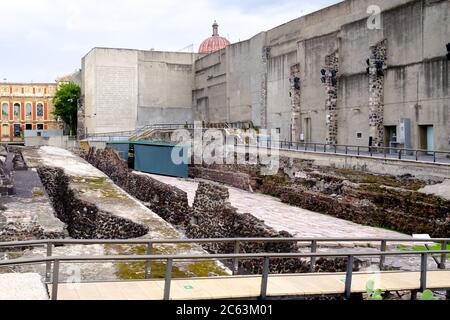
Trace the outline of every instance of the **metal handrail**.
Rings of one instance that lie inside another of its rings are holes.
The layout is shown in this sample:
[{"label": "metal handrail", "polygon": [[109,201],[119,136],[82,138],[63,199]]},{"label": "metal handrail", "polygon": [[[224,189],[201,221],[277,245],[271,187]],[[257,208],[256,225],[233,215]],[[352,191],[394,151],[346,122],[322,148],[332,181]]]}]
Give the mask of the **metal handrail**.
[{"label": "metal handrail", "polygon": [[[388,159],[389,154],[393,155],[390,151],[396,151],[398,160],[403,160],[406,154],[414,155],[414,159],[405,159],[408,160],[430,162],[437,163],[438,155],[445,155],[450,156],[450,151],[415,149],[406,148],[384,147],[370,146],[329,144],[323,143],[313,143],[288,141],[264,140],[263,143],[257,145],[260,147],[275,148],[282,150],[327,153],[363,156],[369,156],[373,158],[380,158],[375,155],[382,155],[384,159]],[[423,153],[433,157],[433,161],[423,160],[419,160],[419,154],[423,154]],[[362,150],[367,150],[368,154],[362,154]],[[349,153],[352,149],[356,154]],[[244,143],[245,144],[240,144],[242,147],[248,145]],[[340,153],[337,151],[342,151],[346,153]]]},{"label": "metal handrail", "polygon": [[299,238],[294,237],[292,238],[215,238],[193,239],[147,239],[138,240],[134,239],[120,240],[110,240],[92,239],[88,240],[68,239],[32,240],[27,241],[5,242],[0,242],[0,248],[11,247],[20,247],[41,246],[50,243],[54,245],[76,245],[111,244],[147,244],[150,242],[154,244],[194,244],[215,243],[252,242],[268,243],[279,242],[310,242],[314,241],[319,242],[380,242],[384,241],[389,242],[424,242],[428,243],[432,242],[437,243],[447,242],[450,243],[450,238],[403,238]]},{"label": "metal handrail", "polygon": [[57,300],[59,280],[59,274],[60,264],[64,262],[81,262],[118,261],[158,261],[165,260],[167,264],[164,291],[164,300],[169,300],[172,280],[172,274],[173,262],[176,260],[188,260],[192,261],[201,260],[220,260],[231,259],[235,260],[250,259],[264,259],[264,264],[261,285],[261,290],[260,297],[264,300],[267,296],[267,287],[270,271],[269,264],[271,259],[284,259],[314,257],[314,258],[335,257],[347,257],[348,261],[347,267],[345,287],[345,296],[348,300],[351,296],[354,261],[354,257],[373,256],[379,256],[383,257],[392,256],[400,256],[421,255],[421,266],[420,291],[427,289],[427,273],[428,269],[427,262],[429,255],[438,254],[445,255],[450,254],[450,250],[440,250],[438,251],[427,251],[379,252],[376,253],[372,252],[356,253],[352,252],[340,253],[265,253],[243,254],[225,254],[203,255],[151,255],[137,256],[133,255],[125,256],[100,256],[94,257],[90,256],[70,257],[66,256],[24,259],[17,259],[0,262],[0,267],[5,266],[11,266],[26,265],[44,263],[53,263],[52,293],[51,300]]}]

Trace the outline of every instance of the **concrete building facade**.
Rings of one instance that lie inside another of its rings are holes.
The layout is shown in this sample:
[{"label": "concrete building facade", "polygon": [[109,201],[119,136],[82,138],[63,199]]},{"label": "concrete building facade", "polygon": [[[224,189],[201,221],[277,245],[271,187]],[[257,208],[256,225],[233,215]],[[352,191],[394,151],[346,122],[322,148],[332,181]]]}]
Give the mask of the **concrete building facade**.
[{"label": "concrete building facade", "polygon": [[207,54],[192,54],[96,48],[84,58],[82,70],[85,117],[85,131],[91,133],[126,130],[132,130],[141,125],[160,123],[182,123],[200,120],[207,122],[251,122],[259,128],[278,129],[283,140],[339,144],[388,146],[392,144],[411,148],[449,150],[450,132],[449,97],[449,84],[450,78],[447,45],[450,41],[450,0],[347,0],[256,35],[249,40],[231,44],[222,50]]},{"label": "concrete building facade", "polygon": [[47,83],[40,84],[20,83],[0,83],[0,104],[1,108],[0,121],[0,132],[1,142],[23,142],[25,132],[30,131],[59,130],[61,125],[52,114],[53,108],[52,100],[57,90],[57,84]]}]

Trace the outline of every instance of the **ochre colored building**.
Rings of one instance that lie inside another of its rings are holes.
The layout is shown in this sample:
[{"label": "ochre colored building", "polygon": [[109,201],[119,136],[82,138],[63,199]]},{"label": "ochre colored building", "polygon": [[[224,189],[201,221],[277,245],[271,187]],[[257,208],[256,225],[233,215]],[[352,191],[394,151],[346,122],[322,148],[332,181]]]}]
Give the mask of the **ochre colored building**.
[{"label": "ochre colored building", "polygon": [[61,125],[52,114],[53,108],[52,101],[57,89],[57,83],[47,83],[35,84],[23,83],[0,83],[0,134],[1,142],[23,142],[25,131],[30,130],[53,130],[60,129]]}]

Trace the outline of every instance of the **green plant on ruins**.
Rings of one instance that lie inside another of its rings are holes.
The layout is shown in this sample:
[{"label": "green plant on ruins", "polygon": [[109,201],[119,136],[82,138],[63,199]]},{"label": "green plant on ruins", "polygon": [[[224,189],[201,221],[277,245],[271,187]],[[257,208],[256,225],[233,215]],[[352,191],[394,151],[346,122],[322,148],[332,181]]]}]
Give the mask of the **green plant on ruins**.
[{"label": "green plant on ruins", "polygon": [[366,285],[366,289],[367,295],[368,300],[372,300],[377,301],[383,300],[382,291],[381,289],[375,289],[375,283],[373,280],[369,280]]},{"label": "green plant on ruins", "polygon": [[422,294],[421,300],[426,301],[433,301],[437,300],[435,296],[434,297],[434,293],[430,290],[425,290]]},{"label": "green plant on ruins", "polygon": [[[375,283],[373,280],[369,280],[366,285],[367,298],[368,300],[379,301],[383,300],[382,291],[381,289],[375,289]],[[425,301],[433,301],[437,300],[434,294],[431,290],[425,290],[422,294],[422,295],[420,300]]]}]

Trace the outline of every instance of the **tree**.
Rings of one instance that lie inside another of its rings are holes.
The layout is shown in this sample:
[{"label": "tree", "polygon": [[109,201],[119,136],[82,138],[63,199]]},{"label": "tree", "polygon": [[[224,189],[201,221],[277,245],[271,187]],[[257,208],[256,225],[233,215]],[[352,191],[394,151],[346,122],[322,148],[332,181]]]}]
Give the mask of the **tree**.
[{"label": "tree", "polygon": [[57,91],[53,99],[53,103],[54,107],[53,115],[62,119],[68,127],[71,135],[75,135],[77,130],[77,114],[78,102],[80,98],[81,94],[81,88],[77,84],[71,83],[66,84],[62,84]]}]

